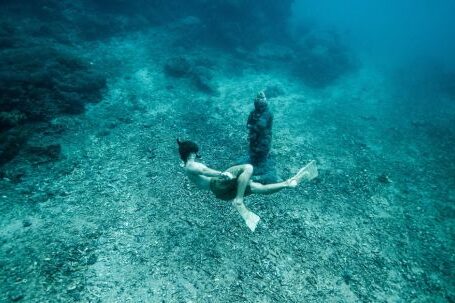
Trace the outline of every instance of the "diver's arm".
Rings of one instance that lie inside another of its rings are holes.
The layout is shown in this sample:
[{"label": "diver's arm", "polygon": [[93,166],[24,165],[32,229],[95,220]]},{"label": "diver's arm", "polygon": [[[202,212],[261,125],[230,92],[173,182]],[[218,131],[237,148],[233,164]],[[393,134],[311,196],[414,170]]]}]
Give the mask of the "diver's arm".
[{"label": "diver's arm", "polygon": [[220,171],[215,170],[208,167],[204,165],[204,167],[201,172],[202,175],[210,177],[217,177],[222,175],[222,172]]},{"label": "diver's arm", "polygon": [[223,172],[212,169],[201,163],[195,163],[187,167],[187,171],[188,170],[192,173],[209,177],[223,177],[234,178],[234,177],[231,173],[227,172]]}]

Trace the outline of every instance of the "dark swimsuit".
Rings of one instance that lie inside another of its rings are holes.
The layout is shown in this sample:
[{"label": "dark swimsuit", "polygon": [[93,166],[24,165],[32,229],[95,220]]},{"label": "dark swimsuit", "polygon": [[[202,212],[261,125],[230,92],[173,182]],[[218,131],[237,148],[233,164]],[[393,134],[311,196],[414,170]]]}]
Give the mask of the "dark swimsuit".
[{"label": "dark swimsuit", "polygon": [[[238,178],[242,172],[241,166],[235,166],[225,170],[231,173],[236,177],[233,179],[228,179],[221,177],[212,177],[210,183],[210,188],[216,197],[222,200],[226,200],[227,201],[232,200],[236,197],[237,193],[238,182]],[[244,196],[252,195],[251,187],[247,185]]]}]

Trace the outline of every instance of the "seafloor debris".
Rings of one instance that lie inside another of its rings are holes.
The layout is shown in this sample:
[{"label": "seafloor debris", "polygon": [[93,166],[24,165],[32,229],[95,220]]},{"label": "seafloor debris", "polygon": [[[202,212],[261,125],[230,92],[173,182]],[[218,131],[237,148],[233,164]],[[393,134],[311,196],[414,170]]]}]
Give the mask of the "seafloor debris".
[{"label": "seafloor debris", "polygon": [[54,161],[58,160],[61,154],[61,148],[60,144],[50,144],[52,145],[42,146],[28,146],[25,150],[27,156],[35,163],[42,163]]},{"label": "seafloor debris", "polygon": [[186,58],[179,56],[180,57],[175,57],[168,59],[164,66],[164,70],[166,74],[170,76],[179,78],[188,76],[191,72],[192,68],[190,63]]},{"label": "seafloor debris", "polygon": [[392,182],[392,181],[387,174],[382,174],[378,176],[377,180],[382,183],[385,184],[393,183]]}]

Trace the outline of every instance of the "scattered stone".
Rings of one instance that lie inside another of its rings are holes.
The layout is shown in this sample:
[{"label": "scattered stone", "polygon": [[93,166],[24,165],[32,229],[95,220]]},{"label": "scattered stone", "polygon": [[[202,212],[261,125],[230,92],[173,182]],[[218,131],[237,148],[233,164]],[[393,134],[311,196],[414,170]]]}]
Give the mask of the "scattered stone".
[{"label": "scattered stone", "polygon": [[164,68],[165,73],[170,76],[179,78],[188,76],[191,72],[192,68],[190,63],[186,58],[182,57],[175,57],[168,60],[165,65]]},{"label": "scattered stone", "polygon": [[117,120],[125,124],[130,124],[134,121],[133,120],[131,117],[127,116],[120,116],[122,117],[117,117]]},{"label": "scattered stone", "polygon": [[351,283],[352,279],[352,275],[350,273],[346,272],[344,272],[342,277],[343,277],[344,282],[349,285]]},{"label": "scattered stone", "polygon": [[42,203],[47,201],[50,197],[50,195],[48,193],[44,192],[37,192],[33,194],[32,194],[29,199],[33,202],[36,203]]},{"label": "scattered stone", "polygon": [[33,157],[36,162],[41,163],[55,161],[59,159],[60,158],[61,150],[61,145],[59,144],[50,144],[52,145],[42,146],[29,146],[26,150],[27,154],[28,154]]},{"label": "scattered stone", "polygon": [[24,219],[22,223],[23,227],[28,227],[32,225],[32,222],[28,219]]},{"label": "scattered stone", "polygon": [[71,290],[70,289],[69,294],[74,300],[75,301],[80,301],[82,298],[82,296],[80,292],[75,289],[76,290]]},{"label": "scattered stone", "polygon": [[101,130],[96,134],[96,138],[97,137],[99,138],[108,136],[110,134],[109,130],[105,130],[107,129],[103,130]]},{"label": "scattered stone", "polygon": [[366,143],[360,142],[356,142],[360,149],[363,150],[368,149],[368,145]]},{"label": "scattered stone", "polygon": [[281,96],[285,94],[284,90],[279,86],[275,85],[270,85],[272,86],[267,86],[265,90],[264,91],[265,94],[269,99],[274,98]]},{"label": "scattered stone", "polygon": [[117,123],[113,122],[110,122],[106,124],[106,127],[109,129],[113,129],[117,127]]},{"label": "scattered stone", "polygon": [[308,276],[307,275],[306,280],[310,285],[315,286],[317,283],[316,278],[315,280],[314,276]]},{"label": "scattered stone", "polygon": [[382,175],[378,176],[377,180],[382,183],[384,184],[388,184],[392,183],[392,182],[388,175],[384,174],[380,174]]},{"label": "scattered stone", "polygon": [[207,67],[211,64],[199,59],[199,64],[190,61],[184,57],[174,57],[167,61],[164,67],[164,72],[169,76],[177,78],[186,78],[190,80],[196,88],[205,93],[212,94],[218,94],[218,90],[216,86],[212,81],[213,76],[211,70]]},{"label": "scattered stone", "polygon": [[24,114],[17,110],[11,110],[13,111],[4,112],[0,112],[0,130],[5,129],[7,129],[18,125],[27,118]]},{"label": "scattered stone", "polygon": [[87,265],[92,265],[96,263],[98,259],[97,255],[95,254],[93,254],[89,256],[87,260],[87,264],[86,262]]},{"label": "scattered stone", "polygon": [[64,133],[67,129],[67,127],[65,124],[59,123],[50,123],[47,125],[47,129],[43,130],[43,133],[49,135],[60,135]]},{"label": "scattered stone", "polygon": [[24,295],[22,294],[11,294],[10,293],[9,298],[11,302],[16,302],[21,301],[24,297]]},{"label": "scattered stone", "polygon": [[198,89],[203,92],[211,94],[218,94],[218,89],[215,84],[211,81],[213,76],[212,75],[210,71],[206,68],[199,68],[192,73],[192,78],[193,82]]},{"label": "scattered stone", "polygon": [[11,131],[6,134],[2,135],[0,133],[0,166],[10,161],[18,154],[21,149],[25,144],[27,140],[27,132],[23,131]]}]

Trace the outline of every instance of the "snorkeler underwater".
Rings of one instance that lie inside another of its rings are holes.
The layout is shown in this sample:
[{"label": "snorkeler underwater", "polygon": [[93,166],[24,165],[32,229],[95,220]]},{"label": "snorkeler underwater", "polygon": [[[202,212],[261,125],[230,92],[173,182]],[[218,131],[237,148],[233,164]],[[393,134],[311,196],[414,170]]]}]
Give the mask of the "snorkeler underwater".
[{"label": "snorkeler underwater", "polygon": [[432,302],[455,302],[455,26],[453,1],[400,0],[396,1],[234,0],[149,1],[145,0],[48,0],[22,1],[2,0],[0,10],[0,302]]}]

